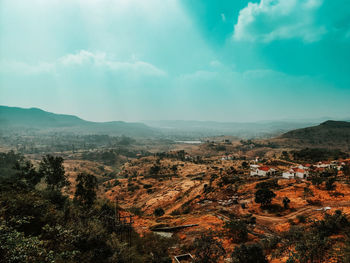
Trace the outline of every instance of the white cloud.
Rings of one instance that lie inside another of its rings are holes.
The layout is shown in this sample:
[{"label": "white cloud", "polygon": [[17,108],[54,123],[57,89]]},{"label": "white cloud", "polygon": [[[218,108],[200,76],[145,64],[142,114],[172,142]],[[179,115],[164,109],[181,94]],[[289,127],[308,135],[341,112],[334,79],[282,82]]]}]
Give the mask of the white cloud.
[{"label": "white cloud", "polygon": [[166,72],[149,63],[143,61],[123,62],[108,58],[106,54],[102,52],[93,53],[85,50],[82,50],[75,54],[68,54],[52,62],[41,62],[37,64],[32,64],[16,61],[4,61],[0,62],[0,71],[6,73],[31,74],[56,73],[63,69],[83,68],[82,69],[87,67],[95,69],[100,69],[112,72],[125,73],[132,73],[142,75],[162,76],[166,75]]},{"label": "white cloud", "polygon": [[297,38],[301,39],[305,42],[314,42],[320,40],[327,31],[326,27],[315,22],[316,18],[316,13],[323,3],[323,0],[261,0],[260,3],[248,3],[247,7],[246,7],[240,11],[237,23],[234,27],[234,31],[233,38],[237,41],[252,41],[269,42],[280,39],[288,39]]}]

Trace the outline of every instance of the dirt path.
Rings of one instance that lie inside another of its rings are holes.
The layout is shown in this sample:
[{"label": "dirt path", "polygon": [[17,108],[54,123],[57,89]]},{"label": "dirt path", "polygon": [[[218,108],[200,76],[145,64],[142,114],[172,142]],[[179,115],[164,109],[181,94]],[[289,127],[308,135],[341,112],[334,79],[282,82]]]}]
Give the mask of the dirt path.
[{"label": "dirt path", "polygon": [[269,215],[264,216],[266,215],[253,214],[256,218],[258,224],[269,226],[272,226],[276,224],[280,224],[288,222],[288,220],[293,219],[294,219],[299,215],[309,215],[317,213],[323,213],[323,211],[317,211],[316,209],[329,206],[330,207],[334,210],[333,208],[344,207],[350,207],[350,203],[349,201],[345,201],[343,202],[327,202],[322,205],[324,206],[310,206],[304,207],[298,210],[287,215],[278,217],[279,216]]}]

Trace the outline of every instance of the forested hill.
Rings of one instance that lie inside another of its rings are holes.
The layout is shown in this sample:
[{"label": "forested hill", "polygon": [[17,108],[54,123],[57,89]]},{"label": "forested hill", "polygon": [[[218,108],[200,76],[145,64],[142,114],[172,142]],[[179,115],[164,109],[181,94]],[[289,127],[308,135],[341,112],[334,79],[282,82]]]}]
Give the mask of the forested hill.
[{"label": "forested hill", "polygon": [[66,132],[90,134],[130,135],[133,136],[150,136],[154,134],[155,130],[142,123],[131,123],[119,121],[111,122],[94,122],[86,121],[76,116],[50,113],[37,108],[33,108],[27,109],[15,107],[0,106],[0,130],[4,131],[8,130],[21,132],[29,130],[41,132]]},{"label": "forested hill", "polygon": [[282,135],[281,138],[286,139],[292,139],[297,141],[303,143],[313,146],[327,146],[343,148],[350,148],[350,122],[344,121],[334,121],[330,120],[325,122],[324,122],[317,126],[300,129],[290,131]]}]

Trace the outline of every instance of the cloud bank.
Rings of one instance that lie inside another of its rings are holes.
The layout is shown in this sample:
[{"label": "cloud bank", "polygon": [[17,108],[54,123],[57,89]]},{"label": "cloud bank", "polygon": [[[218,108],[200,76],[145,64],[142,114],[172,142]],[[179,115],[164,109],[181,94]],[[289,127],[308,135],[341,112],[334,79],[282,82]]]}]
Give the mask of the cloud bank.
[{"label": "cloud bank", "polygon": [[36,64],[31,64],[20,61],[0,61],[0,72],[11,73],[26,75],[52,73],[58,73],[64,70],[81,69],[89,67],[92,70],[97,70],[108,71],[112,73],[116,73],[133,74],[151,76],[165,76],[166,72],[151,64],[144,61],[138,61],[124,62],[115,60],[108,57],[106,53],[102,52],[96,52],[96,53],[84,50],[82,50],[74,54],[68,54],[51,62],[40,62]]},{"label": "cloud bank", "polygon": [[275,40],[290,39],[300,39],[307,44],[321,40],[327,33],[344,30],[343,34],[346,38],[346,33],[350,28],[349,24],[350,10],[346,10],[349,5],[349,1],[345,0],[336,1],[336,5],[329,0],[261,0],[260,3],[255,3],[249,2],[247,6],[240,11],[237,22],[234,27],[233,39],[237,41],[260,42],[268,43]]}]

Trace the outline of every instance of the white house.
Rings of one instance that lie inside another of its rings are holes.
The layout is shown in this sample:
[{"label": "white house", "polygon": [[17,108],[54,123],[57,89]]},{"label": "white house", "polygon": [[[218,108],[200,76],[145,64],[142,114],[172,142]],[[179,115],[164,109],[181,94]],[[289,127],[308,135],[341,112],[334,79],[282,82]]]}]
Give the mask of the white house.
[{"label": "white house", "polygon": [[275,174],[276,172],[276,170],[266,166],[259,167],[261,166],[256,167],[256,165],[251,165],[251,169],[250,174],[252,176],[270,176]]},{"label": "white house", "polygon": [[302,169],[298,167],[293,167],[287,171],[282,173],[282,177],[288,179],[297,177],[303,179],[307,177],[308,175],[308,171],[304,169]]}]

